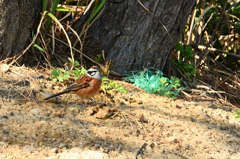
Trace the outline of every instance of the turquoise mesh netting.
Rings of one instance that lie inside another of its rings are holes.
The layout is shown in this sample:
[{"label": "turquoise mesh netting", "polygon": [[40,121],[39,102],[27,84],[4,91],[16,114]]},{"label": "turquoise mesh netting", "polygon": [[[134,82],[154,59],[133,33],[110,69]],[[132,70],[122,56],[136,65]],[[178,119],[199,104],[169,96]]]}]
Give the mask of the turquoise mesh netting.
[{"label": "turquoise mesh netting", "polygon": [[173,98],[181,92],[182,86],[180,89],[180,80],[177,78],[171,77],[171,79],[166,78],[168,77],[163,77],[163,73],[157,69],[151,67],[147,69],[145,69],[142,71],[133,71],[123,74],[127,77],[123,78],[126,80],[124,81],[129,81],[133,83],[133,85],[145,90],[150,93],[155,94],[157,94],[169,97],[173,97]]}]

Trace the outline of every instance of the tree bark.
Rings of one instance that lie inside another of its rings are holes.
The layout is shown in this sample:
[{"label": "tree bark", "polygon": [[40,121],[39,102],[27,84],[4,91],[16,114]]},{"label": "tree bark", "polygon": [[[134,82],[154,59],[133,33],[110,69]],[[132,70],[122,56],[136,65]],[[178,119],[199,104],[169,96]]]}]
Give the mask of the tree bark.
[{"label": "tree bark", "polygon": [[31,31],[33,27],[36,20],[37,15],[39,14],[39,10],[37,10],[38,4],[38,0],[20,0],[16,1],[6,0],[1,0],[0,3],[0,60],[10,56],[12,56],[24,50],[25,46],[28,42],[31,35]]},{"label": "tree bark", "polygon": [[[111,67],[114,71],[121,73],[125,71],[141,69],[144,67],[154,67],[163,70],[167,65],[170,53],[184,30],[186,21],[196,2],[195,0],[140,0],[149,11],[155,15],[155,17],[148,12],[139,4],[138,0],[111,0],[107,1],[103,15],[97,20],[89,30],[88,34],[92,35],[90,38],[90,44],[101,46],[97,52],[100,54],[103,49],[105,52],[106,59],[113,61]],[[164,27],[166,27],[170,35],[170,37]]]}]

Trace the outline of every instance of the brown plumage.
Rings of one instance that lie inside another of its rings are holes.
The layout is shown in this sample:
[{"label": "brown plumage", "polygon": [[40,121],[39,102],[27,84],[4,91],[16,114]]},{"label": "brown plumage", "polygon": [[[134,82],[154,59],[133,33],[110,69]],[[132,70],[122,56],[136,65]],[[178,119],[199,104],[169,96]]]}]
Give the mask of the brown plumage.
[{"label": "brown plumage", "polygon": [[52,95],[44,99],[44,100],[48,100],[52,98],[66,93],[73,92],[79,96],[84,99],[88,99],[92,97],[98,92],[101,87],[102,81],[99,70],[100,69],[96,66],[92,66],[88,71],[87,73],[82,76],[72,84],[63,91]]}]

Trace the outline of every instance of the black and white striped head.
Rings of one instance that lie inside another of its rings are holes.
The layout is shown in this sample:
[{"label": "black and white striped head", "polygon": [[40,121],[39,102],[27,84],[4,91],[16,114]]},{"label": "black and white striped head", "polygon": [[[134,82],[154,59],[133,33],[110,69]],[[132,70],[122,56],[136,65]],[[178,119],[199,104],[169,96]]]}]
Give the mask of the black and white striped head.
[{"label": "black and white striped head", "polygon": [[93,66],[87,71],[86,75],[93,78],[101,79],[100,71],[99,67],[95,66]]}]

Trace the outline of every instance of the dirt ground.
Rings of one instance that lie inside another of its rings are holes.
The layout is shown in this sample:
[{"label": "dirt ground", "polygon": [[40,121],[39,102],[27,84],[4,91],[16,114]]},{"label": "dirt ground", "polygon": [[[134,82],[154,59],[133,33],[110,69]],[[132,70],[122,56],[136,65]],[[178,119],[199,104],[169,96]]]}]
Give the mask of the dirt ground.
[{"label": "dirt ground", "polygon": [[134,158],[165,159],[197,159],[201,158],[216,159],[235,159],[240,158],[240,122],[235,119],[232,113],[235,108],[222,104],[218,100],[202,101],[192,101],[185,99],[179,99],[175,100],[160,96],[147,93],[142,90],[124,82],[120,82],[128,90],[128,94],[120,93],[110,93],[106,95],[102,92],[97,95],[94,100],[87,101],[88,107],[84,106],[81,100],[76,95],[70,94],[64,95],[49,101],[43,101],[42,99],[50,94],[58,92],[64,89],[64,85],[52,83],[49,77],[50,71],[36,71],[23,67],[6,67],[2,68],[0,74],[0,159],[11,158],[44,158],[55,159],[59,158],[63,159],[70,158],[113,158],[130,159]]}]

